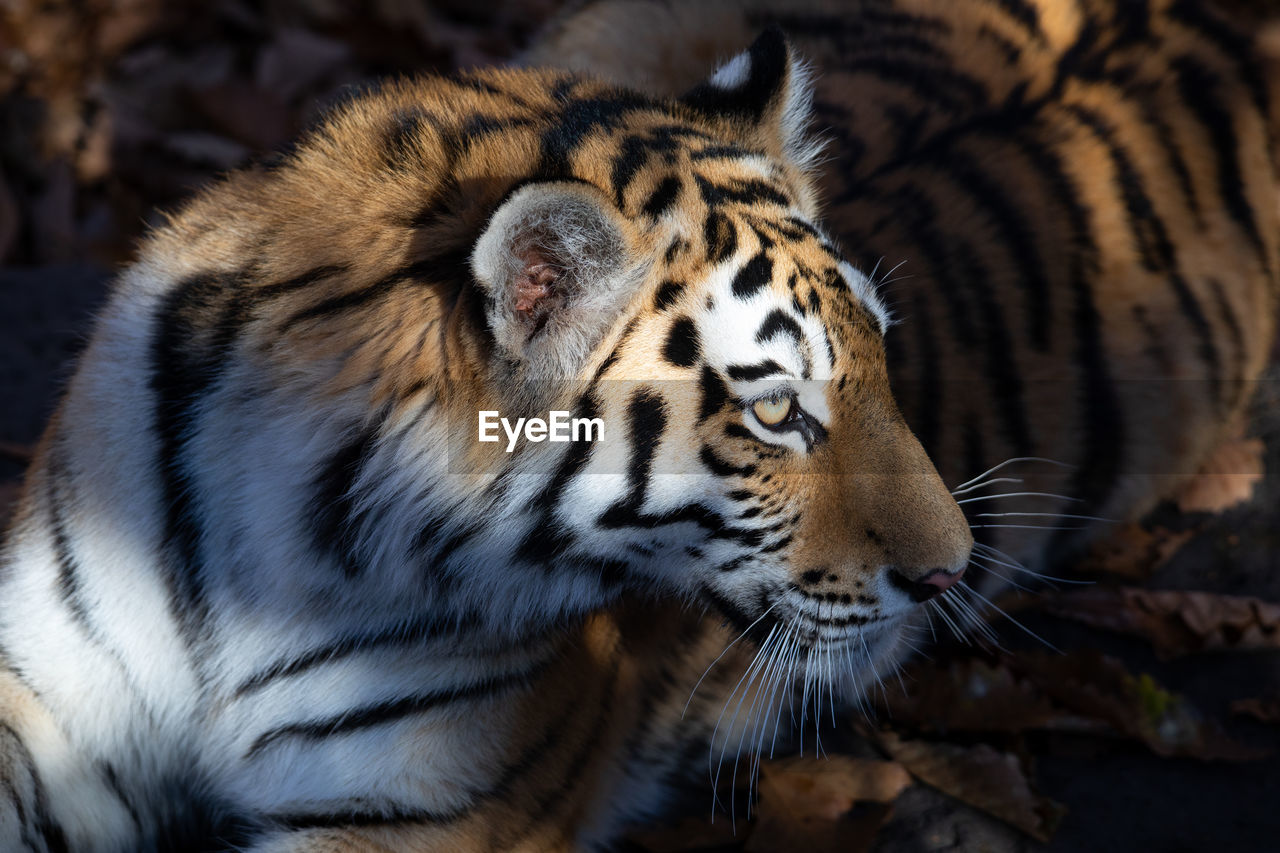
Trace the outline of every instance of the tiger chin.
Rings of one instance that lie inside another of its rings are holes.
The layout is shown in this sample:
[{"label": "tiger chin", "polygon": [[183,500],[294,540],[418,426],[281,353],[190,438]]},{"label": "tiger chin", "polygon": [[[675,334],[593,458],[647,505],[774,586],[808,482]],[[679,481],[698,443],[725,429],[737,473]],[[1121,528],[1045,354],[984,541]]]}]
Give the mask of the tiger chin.
[{"label": "tiger chin", "polygon": [[[173,849],[311,850],[560,849],[608,842],[622,824],[661,805],[666,780],[700,764],[710,742],[723,757],[751,747],[782,689],[818,703],[835,685],[852,693],[893,650],[904,619],[963,572],[973,543],[964,517],[899,413],[885,371],[886,310],[865,276],[848,264],[817,221],[805,74],[775,30],[680,99],[654,99],[580,75],[511,69],[393,84],[338,108],[290,152],[224,178],[154,232],[119,279],[37,454],[3,558],[0,616],[4,669],[0,706],[0,849],[46,851]],[[478,411],[524,416],[560,410],[605,424],[604,440],[504,447],[472,440]],[[758,649],[790,663],[759,676]]]}]

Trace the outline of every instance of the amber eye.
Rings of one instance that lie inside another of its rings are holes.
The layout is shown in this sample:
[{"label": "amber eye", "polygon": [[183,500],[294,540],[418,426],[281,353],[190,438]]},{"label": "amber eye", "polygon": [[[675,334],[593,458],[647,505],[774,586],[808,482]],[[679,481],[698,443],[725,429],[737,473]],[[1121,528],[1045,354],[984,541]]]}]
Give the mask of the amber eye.
[{"label": "amber eye", "polygon": [[752,406],[752,410],[757,419],[764,425],[768,427],[778,426],[787,420],[791,413],[794,404],[791,396],[776,396],[756,401]]}]

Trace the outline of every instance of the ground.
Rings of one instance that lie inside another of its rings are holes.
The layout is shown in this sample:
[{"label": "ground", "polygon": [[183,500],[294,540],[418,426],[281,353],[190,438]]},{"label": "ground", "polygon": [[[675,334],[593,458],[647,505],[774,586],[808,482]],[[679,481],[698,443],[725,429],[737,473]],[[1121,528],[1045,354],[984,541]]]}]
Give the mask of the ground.
[{"label": "ground", "polygon": [[[866,850],[1127,851],[1267,850],[1280,847],[1280,587],[1280,368],[1274,368],[1247,434],[1265,442],[1259,459],[1245,440],[1236,449],[1265,475],[1228,508],[1211,499],[1163,506],[1139,527],[1118,529],[1109,545],[1076,569],[1095,585],[1048,590],[1019,602],[1015,617],[1063,653],[1056,654],[1006,620],[992,623],[1008,653],[945,646],[917,665],[907,691],[871,722],[849,714],[832,743],[836,761],[767,764],[756,822],[708,826],[703,795],[690,793],[689,820],[636,834],[630,849]],[[557,4],[482,0],[431,4],[381,0],[357,17],[324,0],[284,0],[263,4],[99,0],[91,3],[10,3],[0,14],[0,508],[9,505],[29,452],[56,401],[115,267],[126,261],[140,228],[212,174],[284,142],[341,91],[387,74],[462,67],[511,57]],[[1200,592],[1208,596],[1147,596],[1124,589]],[[1098,621],[1131,623],[1129,632],[1100,629]]]}]

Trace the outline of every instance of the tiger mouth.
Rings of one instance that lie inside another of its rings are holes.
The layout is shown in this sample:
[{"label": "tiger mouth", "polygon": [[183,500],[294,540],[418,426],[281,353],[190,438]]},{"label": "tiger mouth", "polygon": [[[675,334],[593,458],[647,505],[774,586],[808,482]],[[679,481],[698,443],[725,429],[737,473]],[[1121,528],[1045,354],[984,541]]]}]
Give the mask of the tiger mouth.
[{"label": "tiger mouth", "polygon": [[887,625],[893,620],[877,619],[870,622],[859,623],[854,629],[840,631],[824,630],[823,623],[811,622],[807,620],[799,627],[798,640],[806,646],[829,648],[835,650],[851,646],[860,648],[864,645],[870,646],[877,645],[885,639]]}]

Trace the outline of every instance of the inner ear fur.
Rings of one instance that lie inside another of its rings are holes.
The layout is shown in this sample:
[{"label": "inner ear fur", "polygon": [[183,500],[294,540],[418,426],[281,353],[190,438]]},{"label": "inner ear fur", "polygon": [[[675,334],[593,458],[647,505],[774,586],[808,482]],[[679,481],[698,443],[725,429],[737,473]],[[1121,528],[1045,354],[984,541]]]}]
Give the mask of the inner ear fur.
[{"label": "inner ear fur", "polygon": [[494,213],[475,246],[471,261],[473,274],[484,291],[487,322],[502,355],[530,379],[577,379],[593,350],[633,295],[641,274],[625,219],[602,192],[590,185],[571,182],[548,182],[526,185],[509,196]]}]

